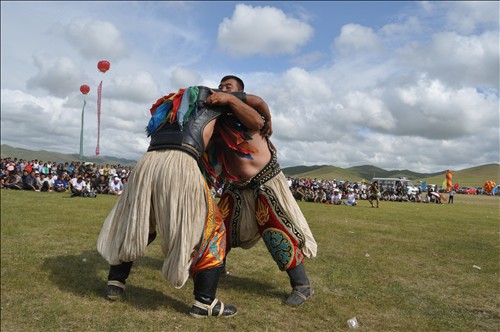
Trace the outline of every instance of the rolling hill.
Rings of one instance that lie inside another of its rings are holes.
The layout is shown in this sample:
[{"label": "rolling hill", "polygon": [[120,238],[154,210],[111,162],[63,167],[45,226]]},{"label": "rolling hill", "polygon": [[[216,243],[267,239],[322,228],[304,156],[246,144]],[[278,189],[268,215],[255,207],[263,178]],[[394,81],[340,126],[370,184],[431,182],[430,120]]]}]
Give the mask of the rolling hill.
[{"label": "rolling hill", "polygon": [[[56,152],[42,150],[36,151],[13,147],[8,145],[2,144],[1,147],[1,158],[9,157],[21,159],[32,160],[36,159],[46,161],[64,162],[77,161],[81,161],[78,154],[64,154]],[[104,164],[116,165],[120,164],[126,166],[130,166],[135,165],[137,161],[120,158],[105,156],[84,156],[83,161],[96,163],[106,165]]]}]

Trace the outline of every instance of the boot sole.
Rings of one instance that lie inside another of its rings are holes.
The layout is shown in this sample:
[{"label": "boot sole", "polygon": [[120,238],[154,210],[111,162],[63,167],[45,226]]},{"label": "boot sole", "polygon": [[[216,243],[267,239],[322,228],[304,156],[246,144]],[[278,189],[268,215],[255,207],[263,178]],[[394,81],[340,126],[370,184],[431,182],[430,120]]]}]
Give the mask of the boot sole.
[{"label": "boot sole", "polygon": [[193,317],[199,319],[211,317],[218,318],[228,318],[233,317],[237,315],[237,312],[233,314],[224,316],[225,315],[219,316],[215,316],[201,315],[194,313],[190,313],[192,312],[188,313]]}]

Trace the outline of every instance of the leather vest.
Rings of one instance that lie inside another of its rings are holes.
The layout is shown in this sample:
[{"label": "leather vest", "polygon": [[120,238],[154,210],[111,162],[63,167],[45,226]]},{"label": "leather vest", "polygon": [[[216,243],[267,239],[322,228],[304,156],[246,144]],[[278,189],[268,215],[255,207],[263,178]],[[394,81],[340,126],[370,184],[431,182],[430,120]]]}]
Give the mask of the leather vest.
[{"label": "leather vest", "polygon": [[[210,88],[203,86],[199,86],[199,91],[196,103],[196,109],[192,111],[187,122],[181,127],[177,121],[173,123],[167,123],[158,129],[155,133],[151,135],[151,139],[149,147],[147,151],[163,150],[168,149],[178,149],[190,153],[195,159],[199,160],[205,149],[203,137],[203,132],[206,125],[223,113],[230,111],[228,107],[204,105],[205,100],[210,94]],[[244,102],[246,102],[246,94],[243,92],[237,92],[232,94]],[[215,91],[221,91],[216,89],[211,89]]]}]

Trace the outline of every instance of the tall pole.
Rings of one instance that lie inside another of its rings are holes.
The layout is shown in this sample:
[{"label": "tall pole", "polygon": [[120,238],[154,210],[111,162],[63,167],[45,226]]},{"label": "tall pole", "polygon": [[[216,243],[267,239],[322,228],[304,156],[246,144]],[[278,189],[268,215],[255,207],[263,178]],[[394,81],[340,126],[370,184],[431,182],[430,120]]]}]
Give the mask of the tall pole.
[{"label": "tall pole", "polygon": [[81,122],[81,126],[80,143],[80,153],[79,157],[83,162],[83,138],[84,120],[84,111],[86,103],[85,99],[84,101],[83,108],[82,107]]}]

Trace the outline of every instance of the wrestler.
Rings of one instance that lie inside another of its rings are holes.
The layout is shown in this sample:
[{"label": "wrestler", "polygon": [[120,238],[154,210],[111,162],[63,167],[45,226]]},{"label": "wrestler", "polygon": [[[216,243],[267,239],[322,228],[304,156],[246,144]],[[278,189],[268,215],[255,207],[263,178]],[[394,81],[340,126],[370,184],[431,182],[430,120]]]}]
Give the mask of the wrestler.
[{"label": "wrestler", "polygon": [[[218,204],[223,217],[227,232],[227,253],[231,248],[238,247],[248,249],[255,245],[259,239],[263,239],[271,255],[281,270],[287,272],[293,290],[284,302],[286,305],[297,306],[303,304],[314,292],[305,270],[304,258],[316,257],[317,245],[305,218],[301,211],[288,186],[287,180],[280,168],[277,158],[277,152],[270,140],[268,132],[264,133],[241,123],[235,114],[227,113],[218,118],[213,137],[215,151],[210,154],[215,155],[222,168],[226,186]],[[207,98],[206,103],[210,105],[223,92],[244,92],[244,84],[240,78],[231,75],[222,78],[219,88],[222,92],[213,94]],[[262,114],[266,114],[265,121],[270,122],[270,112],[264,101],[259,106],[251,105]],[[259,110],[259,107],[266,107],[266,111]]]},{"label": "wrestler", "polygon": [[97,242],[97,250],[110,264],[106,294],[108,300],[115,300],[123,293],[133,262],[144,255],[147,245],[155,239],[157,229],[161,236],[164,257],[162,275],[177,288],[181,288],[190,276],[194,279],[194,303],[189,312],[194,317],[222,316],[231,317],[237,313],[236,307],[222,302],[215,297],[220,273],[224,263],[226,242],[225,229],[220,213],[199,167],[200,158],[212,134],[216,120],[224,112],[230,111],[238,116],[245,125],[258,131],[264,124],[259,114],[243,102],[246,98],[244,93],[225,93],[219,97],[227,107],[207,106],[204,102],[212,91],[205,87],[189,87],[159,99],[151,109],[152,117],[146,130],[151,137],[149,149],[138,162],[129,178],[128,184],[105,221]]}]

